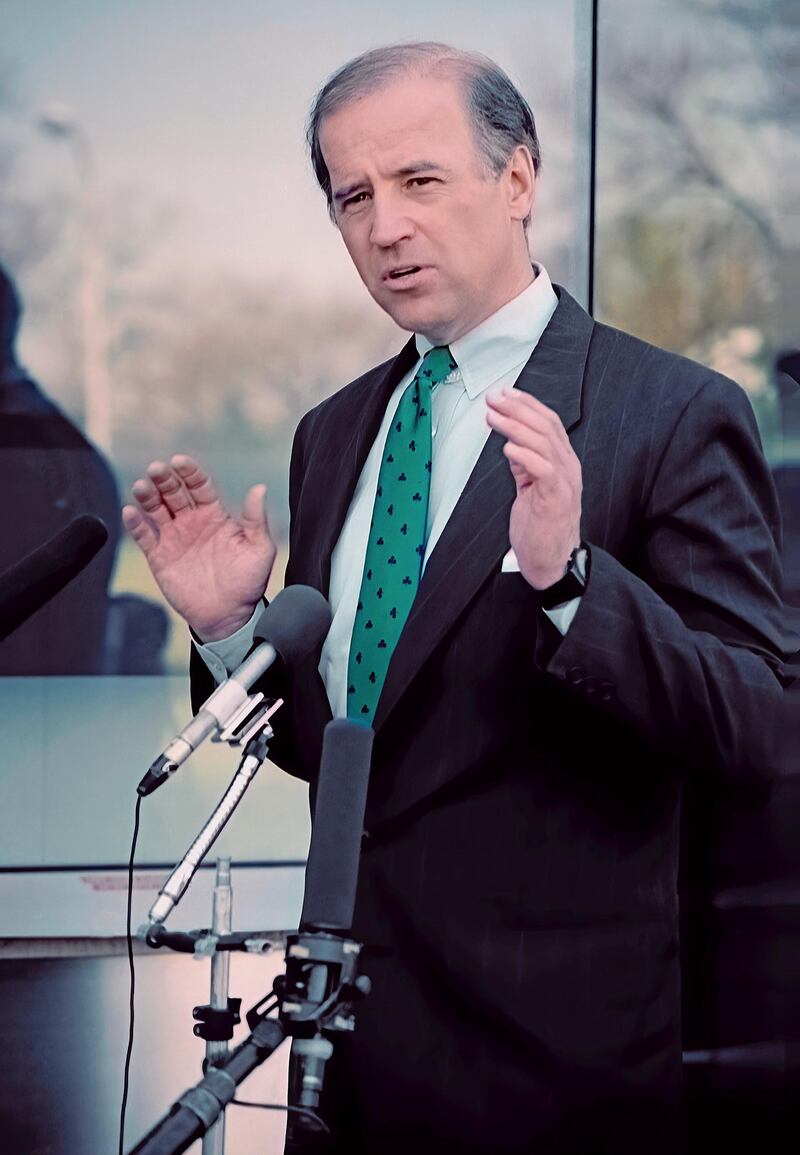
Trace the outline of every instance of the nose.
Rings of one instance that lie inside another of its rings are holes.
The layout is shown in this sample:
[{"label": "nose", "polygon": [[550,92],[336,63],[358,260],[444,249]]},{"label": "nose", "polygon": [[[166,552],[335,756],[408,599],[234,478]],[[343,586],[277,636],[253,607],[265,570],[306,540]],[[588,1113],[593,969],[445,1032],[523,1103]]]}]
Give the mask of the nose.
[{"label": "nose", "polygon": [[405,208],[400,198],[388,191],[380,192],[376,190],[373,195],[370,239],[373,244],[382,248],[390,248],[411,236],[414,230],[413,223],[405,212]]}]

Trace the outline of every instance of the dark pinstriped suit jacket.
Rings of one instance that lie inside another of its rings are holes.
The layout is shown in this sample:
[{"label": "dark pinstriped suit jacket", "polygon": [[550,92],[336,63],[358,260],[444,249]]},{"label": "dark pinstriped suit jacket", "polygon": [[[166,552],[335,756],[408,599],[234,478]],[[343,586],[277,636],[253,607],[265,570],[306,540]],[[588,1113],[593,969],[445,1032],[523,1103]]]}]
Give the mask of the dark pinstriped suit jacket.
[{"label": "dark pinstriped suit jacket", "polygon": [[[582,535],[591,545],[591,578],[576,617],[563,639],[541,612],[521,574],[501,573],[515,488],[498,434],[492,433],[429,563],[391,664],[375,718],[376,735],[355,932],[371,949],[364,966],[375,982],[351,1040],[340,1044],[328,1080],[329,1110],[341,1133],[341,1149],[381,1155],[403,1151],[491,1152],[669,1150],[669,1105],[679,1084],[680,1058],[676,891],[678,802],[683,774],[769,775],[771,720],[780,705],[782,638],[776,502],[748,401],[736,385],[709,370],[594,322],[562,288],[558,308],[517,384],[558,412],[583,466]],[[411,342],[396,359],[368,373],[310,412],[299,425],[290,469],[291,538],[287,584],[305,582],[327,594],[331,554],[388,397],[416,356]],[[276,762],[313,782],[329,708],[314,659],[289,674],[282,731],[272,749]],[[195,662],[197,701],[211,688]]]}]

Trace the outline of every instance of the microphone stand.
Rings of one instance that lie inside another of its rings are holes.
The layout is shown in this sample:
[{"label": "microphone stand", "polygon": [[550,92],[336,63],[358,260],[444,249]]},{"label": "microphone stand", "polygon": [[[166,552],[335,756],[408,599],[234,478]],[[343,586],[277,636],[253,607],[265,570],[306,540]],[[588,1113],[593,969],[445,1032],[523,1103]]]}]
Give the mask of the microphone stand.
[{"label": "microphone stand", "polygon": [[234,1096],[237,1086],[280,1045],[285,1036],[281,1025],[275,1020],[264,1018],[244,1043],[233,1051],[221,1067],[211,1067],[203,1079],[181,1096],[173,1105],[168,1113],[128,1155],[179,1155],[209,1130]]},{"label": "microphone stand", "polygon": [[236,722],[221,733],[218,740],[234,745],[244,744],[244,750],[237,772],[216,808],[160,890],[158,898],[148,913],[149,925],[139,929],[139,933],[146,941],[151,926],[162,924],[180,900],[201,863],[233,814],[258,770],[267,758],[269,741],[274,736],[269,720],[282,704],[282,698],[265,707],[258,705],[262,695],[257,695],[255,702],[258,707],[255,715],[245,717],[237,716]]},{"label": "microphone stand", "polygon": [[[239,1020],[240,999],[229,1000],[229,985],[230,959],[228,953],[215,950],[211,958],[210,999],[207,1010],[207,1017],[202,1016],[206,1008],[195,1008],[194,1017],[200,1020],[201,1027],[195,1026],[195,1035],[205,1029],[206,1049],[205,1064],[207,1068],[218,1065],[228,1053],[229,1024],[231,1029]],[[212,935],[217,936],[231,932],[232,927],[232,890],[230,873],[231,859],[219,857],[217,864],[212,910]],[[203,1138],[202,1155],[224,1155],[225,1137],[225,1117],[224,1112]],[[217,1025],[221,1017],[222,1023]]]},{"label": "microphone stand", "polygon": [[[324,1067],[333,1050],[328,1034],[354,1030],[355,1021],[354,1002],[370,993],[370,980],[357,972],[361,944],[344,936],[309,929],[287,937],[286,974],[277,977],[273,986],[274,1002],[267,995],[246,1016],[252,1033],[217,1066],[209,1067],[203,1079],[183,1094],[129,1155],[181,1155],[199,1138],[206,1135],[234,1099],[237,1087],[277,1049],[287,1035],[295,1039],[293,1058],[298,1057],[296,1097],[298,1105],[289,1109],[286,1152],[317,1150],[329,1134],[326,1126],[317,1115]],[[278,1007],[279,1019],[268,1017]]]},{"label": "microphone stand", "polygon": [[[240,1000],[227,999],[227,968],[212,973],[212,1004],[195,1009],[195,1033],[208,1040],[225,1041],[221,1052],[208,1053],[204,1078],[175,1102],[168,1113],[129,1155],[178,1155],[213,1128],[243,1080],[273,1053],[287,1035],[294,1038],[286,1152],[319,1150],[321,1137],[329,1138],[328,1128],[318,1115],[325,1065],[333,1051],[330,1035],[355,1030],[355,1002],[370,993],[370,979],[358,972],[361,945],[343,930],[352,924],[358,851],[366,794],[373,731],[341,719],[329,722],[324,738],[320,780],[340,805],[342,788],[357,810],[348,843],[332,864],[314,856],[313,837],[308,869],[315,863],[315,875],[338,881],[335,868],[343,857],[352,873],[343,879],[343,899],[334,898],[323,886],[310,902],[307,893],[299,933],[287,936],[286,972],[275,979],[272,991],[246,1014],[251,1035],[228,1055],[227,1044],[239,1019]],[[180,899],[203,858],[233,812],[266,755],[272,732],[268,719],[283,702],[259,708],[260,694],[247,711],[243,710],[220,738],[234,745],[246,742],[238,773],[207,823],[164,885],[149,913],[150,922],[138,931],[148,945],[199,954],[239,949],[264,952],[273,945],[254,933],[219,933],[230,928],[229,860],[222,860],[218,866],[214,931],[168,932],[162,923]],[[220,1152],[225,1138],[218,1128],[209,1151]],[[268,1017],[277,1009],[278,1019]]]},{"label": "microphone stand", "polygon": [[[218,739],[236,747],[244,742],[244,751],[235,775],[220,801],[182,859],[169,875],[148,915],[149,923],[139,928],[138,936],[154,949],[165,946],[180,952],[211,956],[210,1004],[194,1007],[193,1016],[197,1022],[193,1032],[207,1042],[204,1069],[212,1070],[228,1053],[228,1040],[232,1039],[234,1026],[239,1023],[240,999],[229,999],[229,949],[241,949],[261,953],[272,950],[272,943],[255,933],[231,935],[232,889],[230,875],[230,858],[218,858],[213,899],[211,931],[169,933],[163,923],[184,894],[201,863],[231,817],[268,753],[268,745],[273,733],[269,719],[283,703],[280,699],[270,705],[262,704],[263,694],[250,697]],[[224,1155],[224,1119],[223,1115],[204,1137],[202,1155]]]}]

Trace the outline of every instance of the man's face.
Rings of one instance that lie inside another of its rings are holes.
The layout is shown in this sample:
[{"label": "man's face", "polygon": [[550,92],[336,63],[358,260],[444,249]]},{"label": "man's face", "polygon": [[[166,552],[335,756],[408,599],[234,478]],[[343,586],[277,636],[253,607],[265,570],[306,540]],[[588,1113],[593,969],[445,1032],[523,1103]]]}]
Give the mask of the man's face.
[{"label": "man's face", "polygon": [[335,218],[351,258],[373,298],[402,328],[422,333],[436,344],[453,342],[526,287],[532,276],[520,224],[529,209],[532,192],[527,200],[511,165],[496,179],[480,157],[459,84],[453,80],[414,76],[388,84],[332,113],[321,123],[320,144],[331,177]]}]

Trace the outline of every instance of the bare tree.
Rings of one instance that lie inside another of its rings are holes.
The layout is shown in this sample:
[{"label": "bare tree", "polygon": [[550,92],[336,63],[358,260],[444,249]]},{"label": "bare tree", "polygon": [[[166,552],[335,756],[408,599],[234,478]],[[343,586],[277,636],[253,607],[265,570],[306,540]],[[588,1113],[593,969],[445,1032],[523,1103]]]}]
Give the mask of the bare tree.
[{"label": "bare tree", "polygon": [[643,0],[613,0],[605,6],[599,49],[600,65],[597,298],[599,316],[657,343],[709,363],[738,380],[750,394],[769,454],[781,455],[780,409],[772,378],[776,350],[797,340],[795,302],[800,296],[795,259],[799,243],[790,226],[800,205],[800,103],[797,98],[800,51],[800,6],[786,0],[759,0],[758,4],[726,0],[677,0],[668,6]]}]

